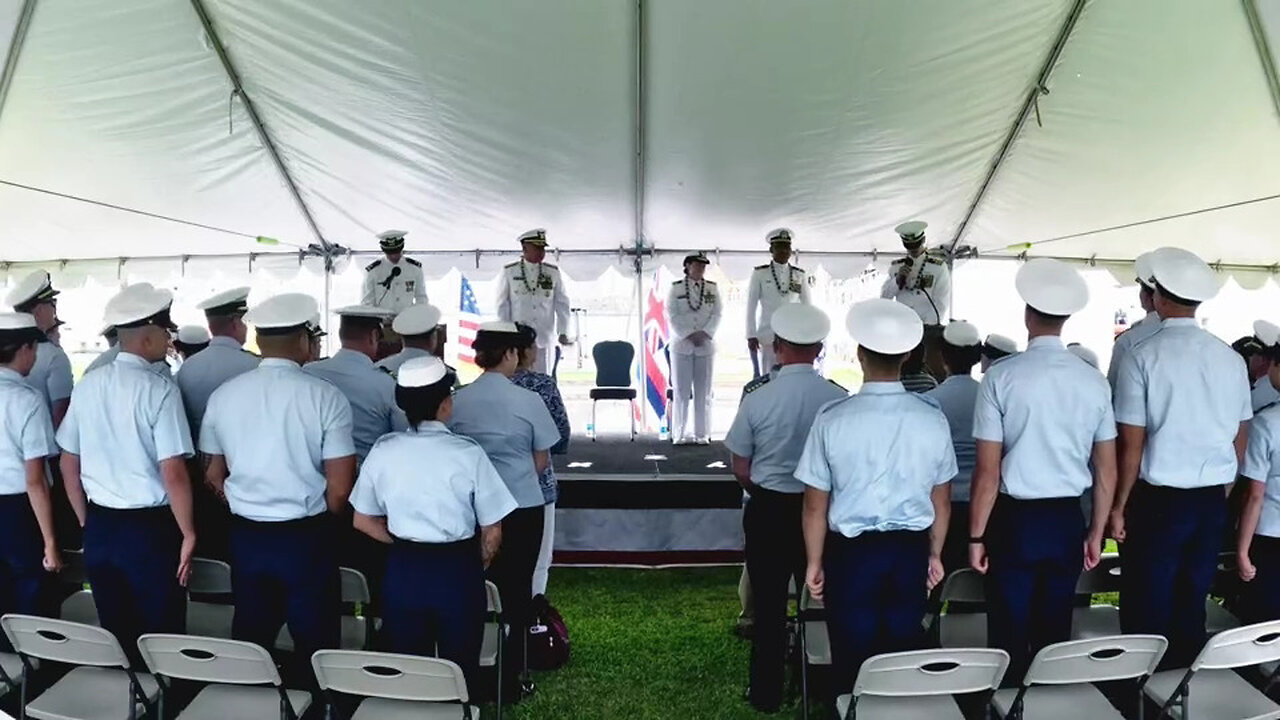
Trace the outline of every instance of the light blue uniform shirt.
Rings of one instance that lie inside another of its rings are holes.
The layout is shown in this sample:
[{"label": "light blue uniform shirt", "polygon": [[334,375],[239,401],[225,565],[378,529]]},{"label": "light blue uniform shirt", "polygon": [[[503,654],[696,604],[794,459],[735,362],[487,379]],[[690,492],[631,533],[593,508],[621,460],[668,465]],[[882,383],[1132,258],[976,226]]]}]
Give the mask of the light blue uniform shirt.
[{"label": "light blue uniform shirt", "polygon": [[485,372],[473,382],[456,392],[449,426],[452,431],[475,440],[485,451],[521,508],[544,506],[545,502],[533,460],[533,452],[548,450],[560,441],[559,431],[541,398],[537,393],[518,387],[498,372]]},{"label": "light blue uniform shirt", "polygon": [[791,364],[781,367],[772,379],[745,395],[724,442],[727,449],[734,454],[751,460],[750,475],[752,483],[765,489],[787,493],[802,493],[805,485],[795,478],[796,467],[815,416],[824,404],[848,396],[844,389],[820,376],[810,364]]},{"label": "light blue uniform shirt", "polygon": [[228,380],[211,395],[199,436],[200,450],[207,455],[224,455],[230,472],[223,488],[232,514],[260,522],[293,520],[317,515],[327,510],[324,461],[354,455],[351,405],[334,385],[306,373],[296,363],[284,359],[263,358],[257,368]]},{"label": "light blue uniform shirt", "polygon": [[1067,350],[1058,337],[1044,336],[1032,339],[1023,353],[989,369],[982,382],[974,411],[973,434],[976,440],[1002,443],[1001,492],[1022,500],[1079,497],[1093,484],[1089,465],[1094,444],[1114,440],[1117,435],[1107,382],[1093,367]]},{"label": "light blue uniform shirt", "polygon": [[182,396],[192,430],[198,435],[209,399],[215,390],[228,380],[257,367],[260,360],[256,355],[246,351],[231,337],[217,336],[212,338],[207,348],[191,357],[181,365],[175,377]]},{"label": "light blue uniform shirt", "polygon": [[827,404],[816,417],[795,474],[806,485],[830,493],[828,523],[830,530],[851,538],[870,531],[921,530],[931,527],[934,517],[931,494],[935,486],[949,482],[958,468],[946,419],[934,400],[920,394],[907,392],[900,382],[866,382],[858,394]]},{"label": "light blue uniform shirt", "polygon": [[1122,361],[1131,351],[1134,346],[1152,335],[1161,327],[1161,321],[1157,313],[1152,311],[1117,337],[1113,345],[1107,376],[1111,388],[1114,393],[1118,376],[1118,369]]},{"label": "light blue uniform shirt", "polygon": [[27,383],[19,373],[8,368],[0,368],[0,424],[0,474],[0,496],[27,493],[25,462],[51,456],[58,453],[49,411],[41,394]]},{"label": "light blue uniform shirt", "polygon": [[1267,406],[1280,402],[1280,394],[1271,383],[1268,375],[1264,375],[1255,382],[1251,392],[1251,408],[1254,413],[1257,413]]},{"label": "light blue uniform shirt", "polygon": [[1116,422],[1146,428],[1146,441],[1139,477],[1152,485],[1186,489],[1234,483],[1238,463],[1233,443],[1242,423],[1252,418],[1250,391],[1244,360],[1226,344],[1198,326],[1194,318],[1173,318],[1163,321],[1160,330],[1134,347],[1119,368],[1114,401]]},{"label": "light blue uniform shirt", "polygon": [[951,431],[951,438],[957,462],[957,473],[951,482],[951,498],[953,502],[969,502],[972,476],[976,459],[976,445],[973,435],[974,410],[980,383],[970,375],[953,375],[948,377],[936,388],[924,394],[937,402],[946,418]]},{"label": "light blue uniform shirt", "polygon": [[1266,484],[1264,498],[1256,534],[1271,537],[1280,537],[1280,405],[1267,407],[1252,419],[1248,435],[1248,444],[1240,474],[1253,481]]},{"label": "light blue uniform shirt", "polygon": [[[118,344],[112,346],[97,356],[84,371],[85,375],[93,371],[110,365],[120,353],[120,348]],[[172,370],[166,361],[157,361],[149,364],[149,367],[159,376],[166,379],[173,379]]]},{"label": "light blue uniform shirt", "polygon": [[398,372],[399,368],[406,362],[412,359],[431,356],[431,353],[424,349],[409,347],[405,347],[401,351],[383,359],[376,364],[379,367],[384,369],[394,377]]},{"label": "light blue uniform shirt", "polygon": [[69,358],[63,350],[51,342],[45,341],[37,344],[37,355],[35,364],[26,378],[26,382],[41,393],[47,408],[51,411],[54,403],[70,398],[73,390],[73,374]]},{"label": "light blue uniform shirt", "polygon": [[451,433],[442,422],[422,422],[417,428],[385,436],[376,443],[362,467],[350,501],[356,511],[366,515],[386,517],[388,530],[395,538],[424,543],[449,543],[474,537],[476,527],[496,524],[517,507],[517,503],[483,449],[471,439]]},{"label": "light blue uniform shirt", "polygon": [[310,363],[303,368],[306,373],[330,381],[350,402],[353,422],[352,435],[358,457],[362,462],[374,443],[385,434],[408,429],[408,420],[395,402],[395,380],[388,373],[378,369],[366,354],[347,349],[340,349],[330,358]]},{"label": "light blue uniform shirt", "polygon": [[55,435],[63,450],[80,456],[82,484],[89,501],[104,508],[131,509],[168,505],[168,500],[158,463],[171,458],[192,456],[193,448],[188,423],[177,386],[154,372],[142,357],[121,351],[110,365],[82,379],[72,395],[71,407]]}]

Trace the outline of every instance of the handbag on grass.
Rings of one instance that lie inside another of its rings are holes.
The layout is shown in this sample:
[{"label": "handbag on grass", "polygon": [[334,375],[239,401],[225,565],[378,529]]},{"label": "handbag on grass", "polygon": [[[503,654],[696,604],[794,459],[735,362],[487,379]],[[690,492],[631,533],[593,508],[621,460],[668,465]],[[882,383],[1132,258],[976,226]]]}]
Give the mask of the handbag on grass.
[{"label": "handbag on grass", "polygon": [[532,597],[533,613],[533,620],[530,627],[528,642],[528,664],[531,669],[542,671],[557,669],[567,663],[570,657],[570,641],[568,629],[561,614],[550,604],[545,595],[540,594]]}]

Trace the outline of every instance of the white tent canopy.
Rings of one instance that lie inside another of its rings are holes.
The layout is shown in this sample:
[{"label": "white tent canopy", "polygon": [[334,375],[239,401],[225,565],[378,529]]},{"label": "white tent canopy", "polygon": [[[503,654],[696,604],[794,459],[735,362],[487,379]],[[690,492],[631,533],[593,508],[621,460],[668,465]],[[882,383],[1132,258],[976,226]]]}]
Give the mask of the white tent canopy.
[{"label": "white tent canopy", "polygon": [[1268,234],[1280,225],[1280,129],[1272,49],[1280,49],[1280,3],[1275,0],[987,0],[959,3],[948,0],[536,0],[0,0],[0,199],[0,262],[57,262],[59,268],[120,276],[120,259],[183,258],[192,263],[241,263],[249,253],[286,252],[257,262],[298,263],[289,245],[373,251],[377,230],[407,228],[411,250],[433,252],[464,266],[494,267],[526,228],[545,226],[564,263],[621,264],[636,245],[662,253],[701,247],[744,262],[762,256],[764,232],[781,224],[795,229],[798,249],[838,275],[857,274],[871,254],[901,249],[890,228],[906,218],[928,219],[931,243],[975,248],[982,257],[1030,254],[1119,263],[1157,245],[1179,244],[1231,269],[1269,273],[1280,253]]}]

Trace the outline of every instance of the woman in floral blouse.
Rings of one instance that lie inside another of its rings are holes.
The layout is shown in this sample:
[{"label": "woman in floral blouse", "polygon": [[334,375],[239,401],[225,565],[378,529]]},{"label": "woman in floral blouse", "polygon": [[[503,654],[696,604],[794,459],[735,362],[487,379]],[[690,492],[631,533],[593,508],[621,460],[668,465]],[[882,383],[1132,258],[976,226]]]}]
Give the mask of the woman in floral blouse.
[{"label": "woman in floral blouse", "polygon": [[[555,379],[548,375],[533,371],[532,368],[537,358],[536,331],[530,326],[517,323],[523,335],[522,345],[519,349],[519,366],[510,380],[518,386],[536,392],[542,399],[560,431],[561,441],[550,449],[550,454],[566,454],[571,431],[566,409]],[[538,559],[533,578],[532,595],[545,595],[552,556],[554,532],[555,508],[558,492],[553,465],[549,465],[539,478],[546,505],[543,535]]]}]

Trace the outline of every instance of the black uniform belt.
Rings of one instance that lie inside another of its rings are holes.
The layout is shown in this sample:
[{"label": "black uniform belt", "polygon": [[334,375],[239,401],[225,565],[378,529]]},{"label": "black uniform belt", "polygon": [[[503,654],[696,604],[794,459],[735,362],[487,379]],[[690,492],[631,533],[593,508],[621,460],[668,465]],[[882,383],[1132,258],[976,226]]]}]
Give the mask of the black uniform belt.
[{"label": "black uniform belt", "polygon": [[112,508],[100,505],[90,502],[87,507],[96,513],[108,515],[123,515],[127,514],[140,515],[167,514],[171,512],[170,506],[166,505],[134,508]]}]

